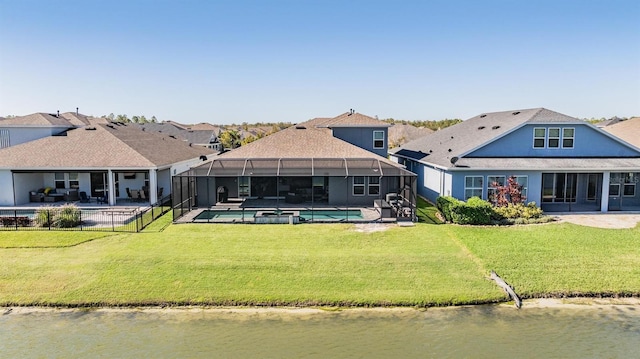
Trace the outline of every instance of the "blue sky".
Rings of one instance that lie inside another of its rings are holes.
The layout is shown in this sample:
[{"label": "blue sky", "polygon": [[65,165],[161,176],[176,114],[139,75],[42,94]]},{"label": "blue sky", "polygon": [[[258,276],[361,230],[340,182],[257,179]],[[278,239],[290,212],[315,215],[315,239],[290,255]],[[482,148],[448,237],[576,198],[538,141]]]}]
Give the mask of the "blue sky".
[{"label": "blue sky", "polygon": [[351,109],[372,116],[411,120],[465,119],[483,112],[539,107],[544,107],[576,117],[640,116],[640,1],[525,1],[503,0],[465,1],[304,1],[114,1],[0,0],[0,115],[23,115],[35,112],[75,111],[98,116],[110,113],[144,116],[187,123],[207,122],[220,123],[271,121],[298,122],[311,118],[335,116]]}]

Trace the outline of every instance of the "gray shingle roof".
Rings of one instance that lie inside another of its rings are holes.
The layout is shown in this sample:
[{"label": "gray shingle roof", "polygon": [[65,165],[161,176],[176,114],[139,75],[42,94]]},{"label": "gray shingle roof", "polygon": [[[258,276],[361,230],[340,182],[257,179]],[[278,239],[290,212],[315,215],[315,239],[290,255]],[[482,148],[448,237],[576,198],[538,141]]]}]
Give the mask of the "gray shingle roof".
[{"label": "gray shingle roof", "polygon": [[389,127],[390,124],[379,120],[356,112],[352,113],[350,112],[346,112],[336,117],[329,119],[325,125],[330,128],[333,127]]},{"label": "gray shingle roof", "polygon": [[209,144],[212,139],[217,139],[216,133],[211,130],[190,130],[176,125],[172,122],[165,122],[161,123],[129,124],[131,125],[147,131],[155,132],[174,136],[192,144],[201,145]]},{"label": "gray shingle roof", "polygon": [[584,123],[584,121],[542,108],[515,110],[481,114],[452,126],[445,128],[389,151],[391,153],[410,157],[444,167],[452,167],[451,158],[459,157],[512,131],[527,123]]},{"label": "gray shingle roof", "polygon": [[72,129],[66,132],[66,136],[51,136],[6,148],[0,150],[0,168],[15,169],[47,169],[62,168],[69,169],[78,168],[95,169],[114,168],[147,168],[160,167],[214,153],[203,147],[191,147],[180,140],[156,133],[142,131],[133,126],[110,124],[96,124],[98,125]]}]

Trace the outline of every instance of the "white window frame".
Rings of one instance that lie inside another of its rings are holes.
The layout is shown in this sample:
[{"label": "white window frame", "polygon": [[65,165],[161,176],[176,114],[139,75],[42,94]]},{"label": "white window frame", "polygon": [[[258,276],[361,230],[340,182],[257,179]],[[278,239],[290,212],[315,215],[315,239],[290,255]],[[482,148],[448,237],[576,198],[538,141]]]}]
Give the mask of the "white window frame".
[{"label": "white window frame", "polygon": [[[537,127],[533,129],[533,148],[536,149],[542,149],[546,148],[546,137],[547,129],[542,127]],[[541,130],[545,133],[541,136],[536,136],[536,130]],[[536,146],[536,140],[542,140],[542,146]]]},{"label": "white window frame", "polygon": [[[368,183],[367,194],[370,196],[379,196],[380,194],[380,186],[381,180],[379,176],[369,176],[368,179]],[[377,188],[377,193],[372,193],[372,188]],[[373,180],[374,182],[371,181]]]},{"label": "white window frame", "polygon": [[[67,178],[66,173],[60,172],[55,172],[54,175],[54,188],[58,189],[62,189],[67,188]],[[60,183],[62,183],[62,187],[58,187],[59,182]],[[61,179],[57,176],[60,175],[63,177]]]},{"label": "white window frame", "polygon": [[[527,201],[528,177],[528,175],[515,175],[513,176],[516,182],[520,185],[522,185],[522,189],[521,192],[522,196],[525,200],[526,203]],[[524,179],[524,184],[522,183],[520,179]]]},{"label": "white window frame", "polygon": [[3,148],[10,147],[10,134],[9,130],[5,129],[0,129],[0,148]]},{"label": "white window frame", "polygon": [[[622,185],[622,189],[621,195],[624,197],[635,197],[636,193],[636,183],[632,181],[633,177],[634,176],[628,176],[624,173],[624,182]],[[626,187],[633,188],[633,193],[631,194],[626,194]]]},{"label": "white window frame", "polygon": [[66,188],[75,189],[79,189],[79,173],[75,172],[69,172],[71,173],[67,173],[68,179],[68,184]]},{"label": "white window frame", "polygon": [[[552,128],[548,128],[547,135],[547,148],[552,149],[557,149],[561,148],[562,133],[562,129],[558,127],[554,127]],[[551,137],[551,132],[553,130],[557,130],[559,135]],[[554,140],[558,141],[556,146],[551,146],[551,141]]]},{"label": "white window frame", "polygon": [[[620,184],[609,183],[609,196],[612,197],[617,197],[621,195],[621,188]],[[617,190],[616,191],[612,191],[612,188],[617,188]]]},{"label": "white window frame", "polygon": [[[354,176],[352,182],[352,195],[355,196],[365,196],[366,193],[365,176]],[[362,193],[356,193],[356,188],[362,188]],[[363,183],[356,183],[356,179],[361,179]]]},{"label": "white window frame", "polygon": [[[464,193],[465,201],[472,197],[477,196],[483,199],[484,176],[465,176],[464,189]],[[480,190],[480,195],[475,194],[470,195],[472,196],[467,196],[467,192],[470,191],[477,191]],[[473,178],[472,181],[472,186],[467,186],[467,182],[469,178]],[[476,182],[475,184],[475,180],[479,178],[480,180],[480,185],[479,188]]]},{"label": "white window frame", "polygon": [[[561,132],[562,136],[562,140],[561,143],[563,149],[573,149],[575,145],[575,128],[571,127],[566,127],[568,128],[562,128]],[[573,135],[568,137],[565,137],[565,130],[572,130]],[[571,141],[571,146],[565,146],[565,145],[564,141],[570,139]]]},{"label": "white window frame", "polygon": [[[385,147],[385,138],[384,131],[373,131],[373,148],[376,149],[384,149]],[[376,141],[381,141],[381,145],[380,146],[376,146]],[[381,134],[381,138],[376,138],[376,134]]]}]

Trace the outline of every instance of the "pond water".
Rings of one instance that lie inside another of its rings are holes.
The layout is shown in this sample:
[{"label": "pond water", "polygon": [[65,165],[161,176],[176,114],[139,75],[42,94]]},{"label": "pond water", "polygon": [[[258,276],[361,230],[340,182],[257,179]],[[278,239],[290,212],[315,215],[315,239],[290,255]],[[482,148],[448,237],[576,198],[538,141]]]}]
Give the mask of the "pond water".
[{"label": "pond water", "polygon": [[638,357],[640,345],[640,308],[636,306],[622,306],[571,308],[524,308],[520,310],[504,306],[478,306],[470,307],[417,310],[347,310],[335,312],[312,310],[222,310],[188,309],[67,311],[63,310],[32,311],[16,308],[9,312],[0,308],[0,346],[0,358],[52,357],[57,358],[104,357],[131,358],[149,357],[194,358],[353,358],[439,358],[443,357],[512,358],[556,357],[561,358]]}]

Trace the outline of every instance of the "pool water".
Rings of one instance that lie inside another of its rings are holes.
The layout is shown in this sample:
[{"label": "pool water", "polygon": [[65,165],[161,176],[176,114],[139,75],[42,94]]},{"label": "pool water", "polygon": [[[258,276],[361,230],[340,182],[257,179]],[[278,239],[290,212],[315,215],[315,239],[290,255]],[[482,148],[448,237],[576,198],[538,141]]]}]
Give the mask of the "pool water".
[{"label": "pool water", "polygon": [[250,210],[205,210],[196,216],[195,220],[225,219],[246,219],[253,218],[258,211]]},{"label": "pool water", "polygon": [[[336,221],[359,220],[364,219],[361,210],[307,210],[305,211],[299,211],[299,215],[302,220],[311,221]],[[231,220],[235,219],[240,220],[245,219],[245,220],[254,218],[254,217],[258,211],[252,210],[204,210],[193,219],[196,220],[214,220],[218,219],[223,220]]]},{"label": "pool water", "polygon": [[359,220],[364,218],[360,210],[318,210],[316,211],[300,211],[300,217],[308,221],[313,219],[314,220],[330,220],[334,221],[336,220],[340,221],[345,220]]}]

